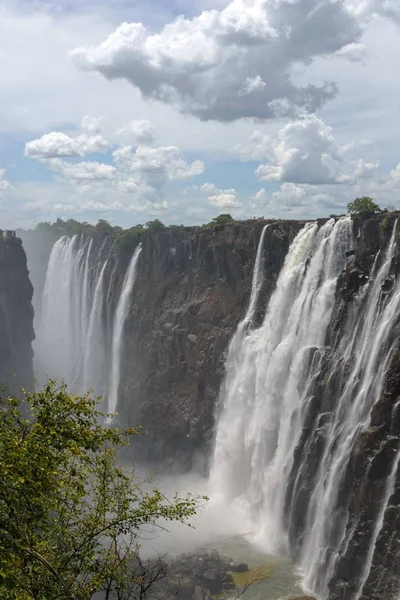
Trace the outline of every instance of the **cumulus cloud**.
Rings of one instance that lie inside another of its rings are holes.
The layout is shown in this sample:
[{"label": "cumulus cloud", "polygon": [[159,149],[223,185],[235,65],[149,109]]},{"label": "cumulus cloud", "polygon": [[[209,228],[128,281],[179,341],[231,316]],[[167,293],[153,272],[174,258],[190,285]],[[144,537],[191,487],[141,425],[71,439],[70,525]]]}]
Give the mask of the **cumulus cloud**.
[{"label": "cumulus cloud", "polygon": [[240,204],[237,199],[237,193],[235,189],[221,189],[211,183],[205,183],[197,188],[207,199],[209,203],[215,206],[222,208],[234,208],[240,206]]},{"label": "cumulus cloud", "polygon": [[178,147],[174,146],[166,146],[154,148],[150,148],[145,146],[140,146],[135,149],[129,145],[125,145],[120,147],[113,152],[113,157],[115,164],[119,167],[120,171],[130,174],[128,187],[132,187],[135,182],[139,186],[144,185],[155,190],[162,188],[168,181],[185,180],[200,174],[204,171],[204,163],[201,161],[196,161],[189,163],[183,158]]},{"label": "cumulus cloud", "polygon": [[360,179],[366,179],[374,175],[379,164],[366,162],[361,159],[351,160],[346,155],[351,146],[347,145],[341,146],[335,141],[331,127],[327,125],[319,118],[314,115],[309,115],[288,123],[280,130],[276,139],[271,142],[273,158],[269,163],[260,165],[255,172],[259,180],[312,184],[317,185],[333,183],[350,183]]},{"label": "cumulus cloud", "polygon": [[169,182],[187,180],[204,172],[204,163],[198,160],[187,162],[177,146],[167,146],[151,147],[147,145],[153,142],[156,134],[154,126],[150,121],[131,121],[121,132],[135,137],[139,145],[122,145],[115,147],[109,158],[114,164],[101,163],[94,160],[77,162],[68,160],[111,149],[108,143],[104,141],[100,134],[100,119],[87,116],[82,121],[83,133],[73,138],[61,132],[53,132],[27,143],[25,147],[26,156],[39,160],[45,164],[56,174],[76,185],[80,193],[89,193],[99,188],[99,184],[111,186],[120,193],[130,195],[136,201],[135,210],[141,205],[149,207],[150,203],[156,210],[165,210],[164,189]]},{"label": "cumulus cloud", "polygon": [[118,134],[127,137],[133,137],[139,144],[144,145],[151,145],[155,141],[156,135],[156,130],[154,125],[151,121],[145,120],[131,120],[130,122],[118,130]]},{"label": "cumulus cloud", "polygon": [[273,144],[271,138],[267,135],[257,130],[256,129],[246,142],[239,144],[232,148],[232,152],[240,159],[243,161],[259,161],[271,157],[273,148]]},{"label": "cumulus cloud", "polygon": [[107,181],[114,180],[117,174],[117,169],[111,165],[101,163],[93,161],[74,163],[70,163],[58,159],[54,159],[49,163],[53,171],[60,173],[65,179],[76,182],[84,182]]},{"label": "cumulus cloud", "polygon": [[99,45],[76,47],[70,55],[74,63],[83,70],[99,72],[108,79],[125,79],[139,89],[143,96],[176,106],[181,112],[193,114],[204,120],[230,121],[247,117],[262,119],[294,115],[300,112],[314,112],[337,94],[335,83],[322,81],[318,84],[296,85],[294,75],[299,65],[309,66],[316,58],[335,55],[340,50],[358,42],[364,31],[367,9],[361,14],[346,0],[327,1],[305,0],[301,2],[253,0],[233,0],[221,10],[208,10],[191,19],[180,16],[156,33],[152,33],[141,23],[124,23]]},{"label": "cumulus cloud", "polygon": [[101,133],[102,129],[101,121],[102,123],[102,118],[95,117],[90,115],[85,115],[82,120],[81,125],[82,130],[86,133],[92,135]]},{"label": "cumulus cloud", "polygon": [[42,159],[62,158],[73,157],[82,157],[90,153],[101,152],[106,152],[109,148],[108,142],[103,139],[101,135],[89,135],[86,133],[81,134],[73,138],[61,132],[53,132],[45,134],[40,138],[26,143],[25,148],[25,155],[31,158]]}]

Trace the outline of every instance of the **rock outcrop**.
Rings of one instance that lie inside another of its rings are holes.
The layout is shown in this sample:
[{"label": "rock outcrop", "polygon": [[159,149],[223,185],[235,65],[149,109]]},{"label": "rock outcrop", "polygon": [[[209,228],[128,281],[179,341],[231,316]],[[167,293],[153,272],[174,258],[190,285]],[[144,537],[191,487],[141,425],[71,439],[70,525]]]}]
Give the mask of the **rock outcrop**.
[{"label": "rock outcrop", "polygon": [[25,253],[20,238],[6,238],[0,237],[0,385],[14,393],[18,392],[21,386],[31,390],[34,384],[32,361],[32,340],[34,339],[32,298],[33,290],[29,277]]},{"label": "rock outcrop", "polygon": [[[224,371],[225,358],[229,342],[248,305],[255,259],[262,230],[270,222],[264,241],[263,264],[265,276],[260,305],[265,307],[271,293],[291,242],[304,223],[298,221],[272,222],[257,220],[205,229],[195,228],[170,228],[146,237],[143,246],[124,346],[124,360],[119,395],[119,408],[124,422],[141,424],[149,433],[140,440],[142,457],[158,463],[166,458],[184,471],[193,467],[205,469],[204,457],[208,457],[212,435],[217,398]],[[261,312],[256,318],[263,318]]]}]

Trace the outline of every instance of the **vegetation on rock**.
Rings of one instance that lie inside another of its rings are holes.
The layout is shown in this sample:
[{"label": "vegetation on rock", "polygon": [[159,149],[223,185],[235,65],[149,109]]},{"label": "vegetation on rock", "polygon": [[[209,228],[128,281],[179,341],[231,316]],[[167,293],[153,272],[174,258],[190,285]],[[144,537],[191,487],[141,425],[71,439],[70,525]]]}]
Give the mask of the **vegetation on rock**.
[{"label": "vegetation on rock", "polygon": [[357,215],[363,213],[372,213],[381,212],[381,208],[377,205],[371,197],[363,196],[364,197],[359,197],[355,199],[347,205],[347,209],[350,215]]},{"label": "vegetation on rock", "polygon": [[195,512],[199,498],[190,496],[168,500],[156,487],[147,493],[133,475],[118,464],[118,451],[138,431],[134,429],[123,431],[102,425],[105,416],[96,410],[96,401],[88,394],[81,396],[70,395],[65,386],[51,382],[37,393],[25,393],[24,398],[1,396],[0,404],[0,597],[5,600],[88,600],[101,590],[105,599],[113,597],[122,600],[137,597],[139,585],[142,598],[143,586],[148,587],[159,574],[157,567],[149,574],[139,556],[138,536],[142,526],[157,526],[160,520],[186,522]]}]

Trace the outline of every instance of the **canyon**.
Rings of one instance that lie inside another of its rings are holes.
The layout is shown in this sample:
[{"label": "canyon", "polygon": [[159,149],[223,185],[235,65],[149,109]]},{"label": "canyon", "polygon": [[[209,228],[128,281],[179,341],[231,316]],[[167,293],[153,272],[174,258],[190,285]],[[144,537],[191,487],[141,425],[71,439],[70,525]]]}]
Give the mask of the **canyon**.
[{"label": "canyon", "polygon": [[[41,244],[31,236],[25,240],[31,279],[38,284],[33,301],[36,309],[35,375],[41,380],[48,375],[64,378],[74,391],[81,392],[91,386],[102,398],[103,410],[117,409],[116,424],[144,426],[145,434],[132,446],[130,459],[176,472],[200,471],[229,502],[244,498],[259,534],[277,552],[289,555],[301,567],[308,588],[323,600],[396,600],[400,592],[400,413],[399,278],[400,226],[396,212],[345,218],[321,219],[315,222],[250,220],[200,228],[179,227],[147,232],[130,252],[117,252],[113,234],[76,235]],[[13,262],[9,257],[11,243],[0,249],[2,264],[10,267],[9,275],[1,281],[3,316],[0,325],[5,355],[18,358],[1,363],[7,380],[14,369],[28,387],[32,383],[32,291],[21,246],[16,239],[12,245]]]}]

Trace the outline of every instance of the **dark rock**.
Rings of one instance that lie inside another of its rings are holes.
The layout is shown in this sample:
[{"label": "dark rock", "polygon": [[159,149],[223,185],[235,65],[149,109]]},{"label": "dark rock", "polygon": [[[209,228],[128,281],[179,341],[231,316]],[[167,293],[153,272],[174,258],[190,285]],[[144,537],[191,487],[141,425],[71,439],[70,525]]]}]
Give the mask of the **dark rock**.
[{"label": "dark rock", "polygon": [[131,448],[137,459],[166,463],[170,458],[176,468],[183,471],[201,467],[205,471],[213,435],[215,407],[224,370],[224,357],[232,335],[247,307],[258,244],[264,225],[271,223],[264,240],[264,261],[265,279],[255,317],[255,323],[260,323],[264,315],[266,303],[276,285],[276,281],[291,242],[304,223],[300,221],[272,222],[259,219],[229,224],[219,228],[168,228],[145,237],[133,294],[132,309],[126,324],[126,342],[121,373],[119,412],[124,425],[142,424],[148,434],[136,440]]},{"label": "dark rock", "polygon": [[248,566],[246,563],[234,563],[230,566],[230,570],[233,572],[241,573],[249,571]]},{"label": "dark rock", "polygon": [[6,239],[0,238],[0,387],[8,389],[12,393],[19,393],[21,386],[31,391],[34,386],[32,341],[34,340],[32,299],[33,293],[33,288],[29,278],[26,256],[20,240],[17,238],[11,237]]},{"label": "dark rock", "polygon": [[177,594],[177,598],[179,598],[179,600],[192,600],[194,596],[195,592],[195,587],[193,583],[189,580],[184,579],[186,580],[181,581],[178,590]]},{"label": "dark rock", "polygon": [[210,591],[212,595],[219,593],[221,591],[223,583],[223,573],[219,572],[215,569],[214,569],[203,572],[203,579],[205,587]]},{"label": "dark rock", "polygon": [[234,583],[232,582],[224,582],[223,585],[223,590],[228,591],[232,591],[236,589],[236,587]]},{"label": "dark rock", "polygon": [[196,585],[195,588],[194,599],[197,600],[210,600],[211,596],[209,591],[203,587]]}]

